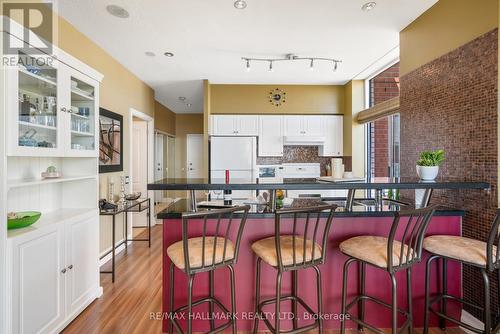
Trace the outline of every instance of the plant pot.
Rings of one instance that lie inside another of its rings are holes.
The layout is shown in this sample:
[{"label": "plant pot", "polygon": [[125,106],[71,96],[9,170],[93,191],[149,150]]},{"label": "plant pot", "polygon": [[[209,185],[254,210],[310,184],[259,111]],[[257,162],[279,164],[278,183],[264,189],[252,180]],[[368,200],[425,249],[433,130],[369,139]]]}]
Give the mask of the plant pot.
[{"label": "plant pot", "polygon": [[421,180],[427,181],[431,181],[435,180],[438,174],[439,170],[439,166],[418,166],[417,164],[416,169],[417,173]]}]

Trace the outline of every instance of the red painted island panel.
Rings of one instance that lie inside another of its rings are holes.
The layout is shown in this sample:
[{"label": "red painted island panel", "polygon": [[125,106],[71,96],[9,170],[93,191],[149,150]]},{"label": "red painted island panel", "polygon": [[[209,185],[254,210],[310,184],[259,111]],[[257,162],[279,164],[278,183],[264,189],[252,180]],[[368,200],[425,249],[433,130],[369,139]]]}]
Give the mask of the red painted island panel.
[{"label": "red painted island panel", "polygon": [[[322,275],[323,303],[325,329],[336,329],[340,327],[340,316],[343,265],[346,258],[338,249],[339,243],[351,237],[361,235],[372,235],[387,236],[392,222],[392,217],[339,217],[334,219],[330,234],[326,263],[321,266]],[[254,241],[274,235],[274,220],[267,218],[249,218],[242,238],[238,263],[235,265],[238,331],[252,331],[254,311],[256,258],[250,246]],[[163,331],[168,332],[169,295],[170,280],[169,276],[170,260],[166,254],[166,247],[182,239],[182,221],[178,219],[164,219],[163,230],[163,306],[164,316]],[[423,323],[425,263],[428,256],[425,252],[423,262],[414,266],[413,273],[414,327],[422,327]],[[388,272],[367,265],[367,274],[366,289],[368,294],[390,302],[391,298],[390,280]],[[434,216],[430,224],[427,235],[445,234],[450,235],[461,235],[461,216]],[[312,268],[299,273],[299,296],[315,309],[317,304],[315,274]],[[366,321],[380,328],[391,328],[390,312],[377,304],[366,302]],[[229,274],[226,268],[215,271],[215,295],[230,310]],[[275,296],[276,270],[263,263],[261,290],[263,298]],[[187,304],[187,277],[182,271],[175,269],[175,308]],[[193,308],[193,332],[209,332],[209,320],[208,305]],[[449,262],[449,276],[448,290],[452,295],[461,296],[461,268],[459,264]],[[208,295],[208,274],[197,274],[194,283],[194,300]],[[398,301],[402,307],[407,305],[405,272],[397,273],[398,285]],[[351,297],[357,292],[357,267],[353,265],[350,272],[348,292]],[[285,274],[283,280],[283,293],[289,293],[291,286],[291,274]],[[459,318],[461,310],[456,306],[450,304],[447,311],[452,316]],[[290,303],[283,303],[281,317],[289,320]],[[225,315],[216,308],[215,312],[216,324],[224,323]],[[299,307],[299,325],[311,322]],[[437,266],[435,263],[432,286],[434,292],[437,288]],[[282,326],[284,330],[291,328],[291,321],[285,321]],[[266,310],[269,316],[275,316],[271,306]],[[437,319],[431,315],[431,325],[437,325]],[[355,324],[348,321],[347,328],[354,328]],[[265,330],[265,326],[261,320],[259,330]],[[179,319],[181,325],[185,328],[186,324],[185,320]],[[400,323],[405,320],[401,316]],[[179,315],[178,319],[186,315]]]}]

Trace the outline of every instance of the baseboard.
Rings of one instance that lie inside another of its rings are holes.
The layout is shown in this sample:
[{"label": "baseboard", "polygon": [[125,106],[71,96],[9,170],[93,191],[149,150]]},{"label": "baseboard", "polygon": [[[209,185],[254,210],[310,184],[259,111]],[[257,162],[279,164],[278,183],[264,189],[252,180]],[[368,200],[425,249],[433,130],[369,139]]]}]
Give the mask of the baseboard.
[{"label": "baseboard", "polygon": [[103,291],[102,287],[99,286],[91,297],[89,297],[85,303],[79,309],[75,311],[68,317],[66,319],[62,324],[55,329],[53,333],[59,333],[65,328],[83,312],[93,301],[101,296]]},{"label": "baseboard", "polygon": [[[112,253],[110,253],[107,255],[99,261],[99,265],[100,267],[112,259]],[[117,255],[125,249],[125,245],[124,243],[115,249],[115,256]],[[105,253],[111,250],[111,247],[102,252],[103,253]],[[131,245],[132,241],[128,241],[127,244],[127,245]],[[123,239],[119,241],[118,240],[117,244],[123,242]]]},{"label": "baseboard", "polygon": [[[467,324],[476,328],[484,330],[484,323],[478,319],[476,318],[471,314],[464,310],[462,310],[461,321]],[[462,327],[460,327],[461,329],[467,333],[471,334],[475,334],[475,333],[466,329]]]}]

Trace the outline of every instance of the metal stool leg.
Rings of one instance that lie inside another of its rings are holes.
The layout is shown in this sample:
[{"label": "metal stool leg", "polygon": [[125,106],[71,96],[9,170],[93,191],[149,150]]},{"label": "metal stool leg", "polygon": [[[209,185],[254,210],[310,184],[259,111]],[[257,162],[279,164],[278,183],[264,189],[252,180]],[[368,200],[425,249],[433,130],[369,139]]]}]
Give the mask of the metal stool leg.
[{"label": "metal stool leg", "polygon": [[278,270],[276,281],[276,302],[275,323],[275,333],[278,334],[280,333],[280,307],[281,295],[282,277],[282,273]]},{"label": "metal stool leg", "polygon": [[312,267],[315,269],[317,276],[317,288],[318,308],[318,319],[319,333],[322,334],[323,332],[323,322],[322,315],[323,317],[322,310],[322,284],[321,273],[320,268],[316,266]]},{"label": "metal stool leg", "polygon": [[440,258],[438,257],[440,256],[430,256],[427,261],[426,264],[425,288],[425,292],[424,321],[424,325],[423,334],[428,334],[429,328],[430,303],[430,282],[431,266],[433,261]]},{"label": "metal stool leg", "polygon": [[349,265],[357,260],[353,258],[350,258],[345,262],[343,270],[343,283],[342,296],[341,317],[342,315],[343,319],[341,322],[341,334],[345,334],[346,311],[347,301],[347,293],[348,273]]},{"label": "metal stool leg", "polygon": [[192,312],[192,295],[194,275],[190,275],[188,281],[188,302],[187,317],[188,315],[187,324],[187,334],[192,334],[192,321],[193,317]]},{"label": "metal stool leg", "polygon": [[488,273],[485,269],[481,269],[481,273],[483,277],[484,283],[485,296],[484,305],[484,321],[485,329],[484,334],[490,334],[492,325],[491,324],[491,312],[490,291],[490,285],[489,280]]},{"label": "metal stool leg", "polygon": [[[292,296],[296,298],[298,293],[298,270],[294,270],[293,272],[292,270]],[[297,329],[298,327],[297,308],[297,304],[298,304],[296,299],[292,299],[292,304],[293,322],[293,329]]]},{"label": "metal stool leg", "polygon": [[255,300],[256,306],[255,305],[254,323],[253,334],[256,334],[258,330],[259,321],[260,313],[259,315],[260,294],[260,284],[261,266],[262,260],[260,257],[257,259],[256,272],[256,296]]},{"label": "metal stool leg", "polygon": [[170,316],[169,330],[169,334],[173,334],[173,326],[174,312],[173,314],[174,308],[174,290],[175,292],[174,285],[174,265],[175,264],[171,263],[170,268],[170,312],[169,316]]},{"label": "metal stool leg", "polygon": [[[441,293],[446,296],[448,292],[447,289],[447,260],[444,258],[442,258],[442,289]],[[446,314],[446,300],[444,297],[441,301],[441,312],[442,314]],[[439,327],[443,330],[447,329],[446,328],[446,321],[445,319],[440,317],[439,322]]]},{"label": "metal stool leg", "polygon": [[392,314],[392,334],[397,334],[398,332],[397,320],[398,318],[397,303],[397,283],[396,278],[394,273],[390,273],[392,285]]},{"label": "metal stool leg", "polygon": [[[366,291],[365,287],[366,271],[366,264],[361,262],[359,262],[358,270],[359,272],[358,285],[359,283],[359,295],[365,295]],[[358,300],[359,319],[364,322],[365,314],[365,303],[363,299]],[[358,331],[363,331],[364,327],[360,324],[358,324]]]},{"label": "metal stool leg", "polygon": [[237,334],[237,327],[235,315],[236,315],[236,306],[235,285],[235,276],[234,269],[232,265],[228,265],[228,268],[230,272],[231,288],[231,312],[232,312],[231,316],[232,328],[232,332],[233,334]]},{"label": "metal stool leg", "polygon": [[[209,310],[210,328],[212,332],[215,328],[215,321],[213,316],[214,314],[214,304],[212,300],[209,303]],[[212,270],[213,271],[209,271],[209,297],[213,299],[214,297],[214,271]]]},{"label": "metal stool leg", "polygon": [[407,291],[408,307],[408,311],[410,323],[409,328],[408,330],[409,334],[413,334],[413,310],[412,289],[412,277],[411,279],[412,273],[412,269],[410,266],[407,270]]},{"label": "metal stool leg", "polygon": [[498,294],[497,305],[499,305],[499,307],[497,309],[497,313],[496,315],[497,319],[496,323],[499,324],[500,324],[500,289],[500,269],[498,269],[497,272],[498,284],[497,288]]}]

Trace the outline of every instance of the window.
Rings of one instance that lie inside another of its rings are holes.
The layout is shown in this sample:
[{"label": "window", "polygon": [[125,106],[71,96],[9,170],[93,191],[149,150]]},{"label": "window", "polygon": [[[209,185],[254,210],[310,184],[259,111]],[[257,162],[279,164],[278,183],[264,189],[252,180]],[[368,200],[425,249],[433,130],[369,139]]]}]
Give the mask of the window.
[{"label": "window", "polygon": [[[367,124],[367,168],[369,177],[400,177],[400,117],[398,113],[393,115],[381,118]],[[369,80],[369,105],[370,107],[395,97],[399,96],[399,62],[382,72],[373,78]]]}]

